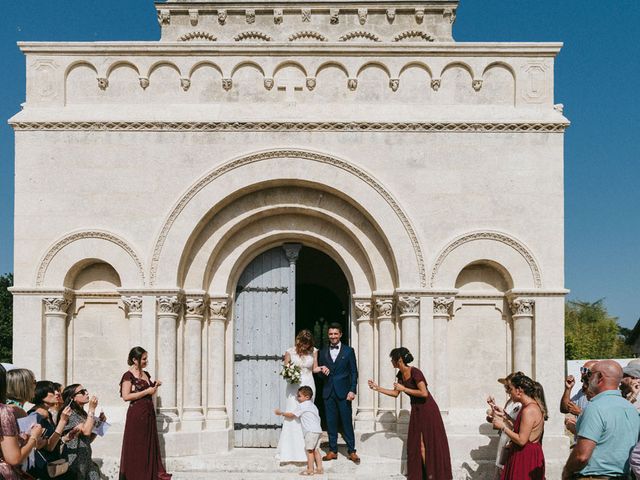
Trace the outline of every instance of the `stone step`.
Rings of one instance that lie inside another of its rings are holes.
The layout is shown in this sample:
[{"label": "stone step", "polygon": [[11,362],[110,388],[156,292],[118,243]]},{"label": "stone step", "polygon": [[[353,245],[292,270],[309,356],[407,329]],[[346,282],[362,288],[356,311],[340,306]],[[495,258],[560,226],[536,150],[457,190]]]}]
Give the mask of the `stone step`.
[{"label": "stone step", "polygon": [[[300,478],[299,474],[307,465],[303,463],[292,463],[282,464],[275,458],[276,450],[271,448],[239,448],[227,453],[201,456],[173,458],[167,459],[166,464],[167,470],[174,474],[174,480],[190,479],[197,480],[224,479]],[[401,472],[401,461],[377,456],[361,456],[361,465],[356,465],[347,459],[346,452],[340,451],[338,459],[330,462],[323,462],[324,475],[315,475],[314,478],[339,479],[345,478],[354,479],[403,479]]]}]

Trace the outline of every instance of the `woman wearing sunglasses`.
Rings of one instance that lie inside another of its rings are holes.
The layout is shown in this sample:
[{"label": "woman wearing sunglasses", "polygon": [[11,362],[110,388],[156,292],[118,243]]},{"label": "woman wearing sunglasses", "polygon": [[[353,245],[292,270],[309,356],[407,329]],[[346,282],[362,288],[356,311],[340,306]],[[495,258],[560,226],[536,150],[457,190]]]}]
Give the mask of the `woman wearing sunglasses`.
[{"label": "woman wearing sunglasses", "polygon": [[[96,422],[95,414],[98,400],[95,396],[90,397],[88,391],[80,384],[73,384],[66,387],[62,394],[64,405],[69,405],[72,410],[64,430],[65,433],[74,432],[66,445],[66,451],[69,464],[69,470],[77,474],[77,479],[101,480],[101,473],[99,467],[92,461],[92,452],[91,443],[97,435],[93,432]],[[102,412],[98,420],[102,422],[107,420]],[[88,404],[88,412],[83,408]]]}]

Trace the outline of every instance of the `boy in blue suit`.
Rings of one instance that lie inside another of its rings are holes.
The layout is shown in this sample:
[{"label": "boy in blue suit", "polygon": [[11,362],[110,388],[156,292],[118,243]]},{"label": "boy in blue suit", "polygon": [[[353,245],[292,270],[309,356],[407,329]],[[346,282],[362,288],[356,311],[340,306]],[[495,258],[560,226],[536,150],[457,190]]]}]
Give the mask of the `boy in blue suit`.
[{"label": "boy in blue suit", "polygon": [[347,445],[348,458],[356,464],[360,464],[360,459],[356,453],[352,417],[352,402],[355,398],[358,374],[354,349],[341,343],[342,329],[341,324],[333,323],[328,328],[329,345],[320,350],[318,357],[318,365],[323,376],[323,395],[327,424],[330,450],[321,460],[326,461],[337,459],[337,445],[338,423],[342,422],[344,439]]}]

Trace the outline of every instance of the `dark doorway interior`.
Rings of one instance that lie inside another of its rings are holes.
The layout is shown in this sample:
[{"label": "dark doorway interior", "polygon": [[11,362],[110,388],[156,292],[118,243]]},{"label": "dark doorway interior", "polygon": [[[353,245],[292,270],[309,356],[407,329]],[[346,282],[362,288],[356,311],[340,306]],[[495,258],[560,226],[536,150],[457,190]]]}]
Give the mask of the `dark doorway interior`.
[{"label": "dark doorway interior", "polygon": [[[300,252],[296,264],[296,323],[295,328],[296,334],[303,329],[308,329],[314,334],[315,346],[319,349],[328,344],[327,330],[329,325],[335,322],[340,323],[343,329],[343,335],[341,341],[345,344],[349,344],[350,330],[349,314],[350,296],[349,287],[345,276],[338,264],[329,256],[310,247],[303,247]],[[315,402],[319,409],[323,428],[326,430],[324,407],[322,400],[322,379],[315,374],[316,392]]]}]

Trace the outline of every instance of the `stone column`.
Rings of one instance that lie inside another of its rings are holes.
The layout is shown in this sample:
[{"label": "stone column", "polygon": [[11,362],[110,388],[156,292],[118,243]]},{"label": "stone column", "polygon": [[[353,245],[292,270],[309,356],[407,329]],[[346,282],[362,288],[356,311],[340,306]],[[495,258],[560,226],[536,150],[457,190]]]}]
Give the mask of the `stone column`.
[{"label": "stone column", "polygon": [[[393,298],[378,297],[375,303],[377,324],[378,322],[379,356],[378,360],[379,364],[378,381],[379,385],[385,388],[393,388],[393,384],[395,380],[394,370],[391,364],[389,356],[390,351],[395,347],[395,334],[393,316]],[[381,430],[396,430],[395,398],[378,393],[378,397],[377,428]]]},{"label": "stone column", "polygon": [[513,326],[513,371],[520,371],[531,377],[534,376],[532,365],[533,351],[533,330],[534,308],[535,300],[530,298],[513,298],[510,305],[512,314]]},{"label": "stone column", "polygon": [[121,298],[125,307],[129,328],[129,344],[130,348],[142,345],[142,296],[122,296]]},{"label": "stone column", "polygon": [[187,296],[185,307],[184,352],[184,359],[185,373],[183,382],[184,396],[183,418],[181,429],[187,431],[198,431],[202,429],[204,418],[202,402],[202,329],[205,307],[205,300],[203,296]]},{"label": "stone column", "polygon": [[228,427],[228,417],[225,404],[225,336],[228,308],[228,302],[226,297],[210,298],[209,307],[209,330],[208,347],[209,351],[208,380],[207,430],[220,430]]},{"label": "stone column", "polygon": [[45,322],[46,333],[45,334],[45,359],[44,378],[48,380],[66,385],[66,375],[67,327],[66,323],[67,317],[67,310],[72,301],[71,297],[67,295],[43,298]]},{"label": "stone column", "polygon": [[[398,305],[401,336],[401,345],[409,350],[412,354],[414,358],[413,366],[419,366],[420,332],[419,325],[420,297],[408,295],[398,296]],[[398,420],[399,426],[399,430],[404,431],[408,430],[408,426],[410,414],[410,398],[406,395],[400,395],[401,407]]]},{"label": "stone column", "polygon": [[453,307],[454,297],[438,297],[433,299],[434,345],[434,374],[435,398],[441,410],[448,411],[449,407],[449,389],[448,362],[448,321],[450,320]]},{"label": "stone column", "polygon": [[[176,422],[178,417],[177,406],[177,322],[181,309],[181,299],[175,294],[174,296],[157,296],[158,345],[157,378],[163,382],[162,386],[158,389],[158,413],[171,423]],[[159,417],[159,421],[164,420]]]},{"label": "stone column", "polygon": [[372,306],[370,297],[358,297],[354,296],[354,309],[358,334],[358,386],[356,422],[356,430],[366,432],[374,431],[374,403],[373,392],[368,386],[368,380],[374,378],[374,344],[372,316]]},{"label": "stone column", "polygon": [[296,264],[302,245],[293,243],[285,243],[283,247],[286,257],[289,262],[289,286],[288,290],[289,304],[289,318],[291,325],[291,330],[295,336],[296,301],[296,291],[295,287],[296,283]]}]

